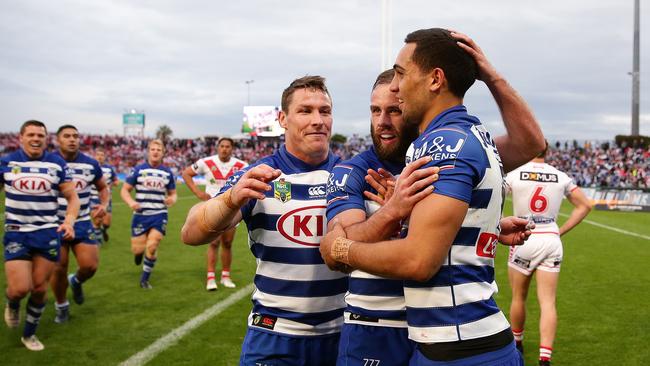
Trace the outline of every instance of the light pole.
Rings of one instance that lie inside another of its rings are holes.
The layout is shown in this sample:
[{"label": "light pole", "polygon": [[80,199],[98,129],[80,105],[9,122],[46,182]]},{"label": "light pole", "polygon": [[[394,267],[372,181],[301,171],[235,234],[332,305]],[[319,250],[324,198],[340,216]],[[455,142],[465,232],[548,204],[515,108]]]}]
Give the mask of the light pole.
[{"label": "light pole", "polygon": [[250,106],[250,84],[254,83],[254,80],[246,80],[245,82],[247,86],[247,106]]}]

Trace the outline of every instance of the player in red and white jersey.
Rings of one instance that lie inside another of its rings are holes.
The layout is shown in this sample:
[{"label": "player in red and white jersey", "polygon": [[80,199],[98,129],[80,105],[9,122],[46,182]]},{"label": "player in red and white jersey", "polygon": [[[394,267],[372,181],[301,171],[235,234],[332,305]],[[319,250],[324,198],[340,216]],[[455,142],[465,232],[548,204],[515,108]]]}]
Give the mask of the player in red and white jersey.
[{"label": "player in red and white jersey", "polygon": [[[508,261],[509,271],[509,280],[512,290],[512,301],[510,311],[510,319],[517,346],[523,352],[522,344],[525,318],[525,304],[532,273],[536,272],[538,302],[540,306],[540,365],[550,365],[552,350],[557,324],[557,316],[555,304],[556,292],[563,253],[560,237],[581,222],[591,209],[591,203],[569,176],[544,162],[545,150],[538,157],[508,174],[506,178],[508,190],[512,192],[514,216],[527,217],[535,223],[535,229],[524,245],[511,247]],[[559,228],[556,222],[564,196],[575,207],[565,223]]]},{"label": "player in red and white jersey", "polygon": [[[230,138],[224,137],[218,140],[217,155],[207,157],[199,160],[184,170],[182,176],[187,185],[194,194],[200,199],[204,201],[208,200],[217,194],[225,184],[228,178],[238,171],[249,165],[247,163],[232,156],[234,144],[234,141]],[[222,249],[221,254],[222,270],[220,283],[229,288],[237,287],[230,278],[230,268],[232,260],[232,252],[231,248],[236,230],[236,227],[225,232],[208,245],[207,256],[207,279],[206,290],[211,291],[218,289],[215,277],[215,267],[217,260],[217,254],[221,243]],[[204,175],[206,183],[205,192],[201,191],[194,182],[192,178],[197,175]]]}]

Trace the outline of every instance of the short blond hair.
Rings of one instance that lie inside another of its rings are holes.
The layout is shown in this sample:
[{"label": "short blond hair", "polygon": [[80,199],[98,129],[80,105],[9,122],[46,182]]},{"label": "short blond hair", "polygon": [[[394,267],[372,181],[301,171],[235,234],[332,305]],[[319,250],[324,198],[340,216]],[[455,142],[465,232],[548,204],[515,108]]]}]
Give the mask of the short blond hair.
[{"label": "short blond hair", "polygon": [[152,139],[148,144],[148,148],[147,146],[148,151],[150,149],[152,145],[159,145],[162,149],[164,153],[165,151],[165,145],[162,140],[158,139]]}]

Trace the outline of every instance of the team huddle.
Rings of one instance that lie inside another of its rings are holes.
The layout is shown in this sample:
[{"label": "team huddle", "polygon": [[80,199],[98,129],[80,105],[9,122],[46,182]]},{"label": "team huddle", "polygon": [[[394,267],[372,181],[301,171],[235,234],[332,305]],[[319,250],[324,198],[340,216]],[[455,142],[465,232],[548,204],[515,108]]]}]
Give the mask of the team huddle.
[{"label": "team huddle", "polygon": [[[204,158],[184,170],[182,175],[190,190],[202,201],[192,208],[181,231],[182,240],[189,245],[208,244],[206,290],[217,290],[215,263],[220,245],[222,270],[219,283],[226,287],[236,287],[230,278],[231,247],[236,226],[243,220],[248,230],[250,250],[256,259],[255,289],[240,358],[240,365],[521,365],[526,296],[532,273],[536,273],[541,307],[540,365],[550,364],[556,322],[555,293],[562,255],[560,236],[578,224],[591,209],[588,201],[567,176],[543,164],[544,137],[528,105],[491,65],[479,47],[467,35],[434,27],[409,33],[392,69],[382,72],[371,87],[370,104],[372,148],[344,162],[329,150],[333,101],[322,76],[307,76],[295,80],[282,92],[279,122],[285,130],[285,142],[276,152],[250,165],[232,157],[233,140],[220,138],[215,156]],[[11,328],[19,325],[20,300],[30,294],[22,341],[29,350],[44,349],[34,332],[44,307],[48,280],[55,291],[56,322],[68,321],[67,286],[78,304],[84,303],[82,285],[97,271],[99,239],[108,240],[111,187],[115,184],[114,171],[78,151],[79,134],[74,126],[62,126],[57,133],[61,152],[52,154],[45,151],[46,126],[36,120],[24,123],[20,136],[22,149],[2,159],[1,176],[6,193],[5,264],[8,285],[5,321]],[[156,139],[149,144],[147,162],[134,168],[119,193],[133,212],[131,247],[137,264],[143,265],[140,287],[151,290],[150,277],[157,260],[157,248],[166,232],[167,208],[177,202],[174,174],[162,164],[164,144]],[[494,137],[462,103],[466,92],[478,78],[487,85],[502,115],[506,134]],[[494,258],[498,243],[511,246],[509,279],[514,292],[509,321],[493,299],[496,290]],[[554,223],[564,195],[577,207],[561,229]],[[512,191],[516,216],[502,216],[505,191]],[[66,275],[70,247],[80,266],[73,275]],[[206,177],[206,190],[201,192],[192,179],[198,174]]]}]

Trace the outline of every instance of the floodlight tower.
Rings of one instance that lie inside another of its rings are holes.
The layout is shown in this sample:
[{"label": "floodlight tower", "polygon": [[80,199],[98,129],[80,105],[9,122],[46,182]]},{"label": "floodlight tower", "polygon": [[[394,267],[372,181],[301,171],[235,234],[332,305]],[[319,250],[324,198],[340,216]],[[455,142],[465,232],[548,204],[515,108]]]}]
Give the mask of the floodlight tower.
[{"label": "floodlight tower", "polygon": [[392,46],[392,0],[382,0],[381,19],[381,41],[382,43],[381,68],[380,72],[393,67],[393,60],[391,56]]},{"label": "floodlight tower", "polygon": [[640,0],[635,0],[634,11],[634,34],[633,57],[632,85],[632,118],[631,135],[635,136],[639,135],[639,109],[640,87],[640,72],[639,68],[640,50],[640,36],[639,31],[640,21],[639,17],[640,7]]}]

